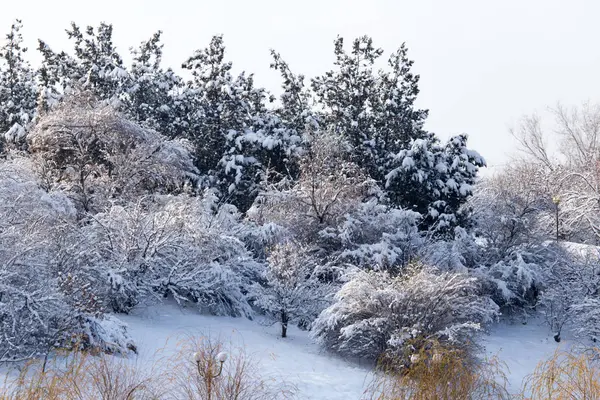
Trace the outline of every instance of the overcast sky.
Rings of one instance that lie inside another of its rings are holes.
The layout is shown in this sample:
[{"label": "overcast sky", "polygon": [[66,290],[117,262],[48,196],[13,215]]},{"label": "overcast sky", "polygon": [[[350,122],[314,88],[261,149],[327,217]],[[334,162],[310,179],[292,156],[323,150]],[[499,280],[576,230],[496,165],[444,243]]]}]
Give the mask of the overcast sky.
[{"label": "overcast sky", "polygon": [[293,69],[310,77],[322,73],[331,67],[333,56],[333,41],[338,34],[350,39],[367,33],[388,54],[405,41],[415,62],[414,70],[421,75],[419,106],[431,110],[426,128],[445,138],[452,134],[468,133],[472,147],[480,152],[492,166],[505,164],[516,145],[507,130],[524,114],[543,111],[560,101],[566,105],[576,105],[586,101],[600,102],[600,22],[600,2],[592,0],[519,0],[486,1],[482,0],[362,0],[239,0],[235,1],[129,0],[103,0],[94,2],[82,0],[20,0],[3,3],[0,9],[0,28],[6,33],[15,17],[23,20],[25,40],[31,51],[30,58],[37,62],[36,39],[43,38],[54,50],[69,50],[65,30],[73,20],[80,25],[96,25],[102,21],[114,24],[114,40],[122,55],[157,30],[164,30],[164,64],[177,68],[195,49],[205,47],[213,34],[224,34],[229,58],[237,71],[255,72],[257,83],[277,93],[280,80],[276,72],[269,70],[269,49],[273,48],[280,52]]}]

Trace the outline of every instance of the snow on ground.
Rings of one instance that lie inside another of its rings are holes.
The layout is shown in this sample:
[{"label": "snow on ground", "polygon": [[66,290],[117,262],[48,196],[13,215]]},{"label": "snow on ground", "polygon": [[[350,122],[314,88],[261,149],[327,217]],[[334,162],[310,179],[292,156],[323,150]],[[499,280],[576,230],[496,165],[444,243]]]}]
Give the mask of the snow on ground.
[{"label": "snow on ground", "polygon": [[529,319],[527,324],[503,322],[493,326],[490,330],[490,334],[483,337],[482,343],[488,356],[496,356],[507,367],[508,387],[510,393],[515,394],[520,391],[525,377],[533,372],[538,363],[551,357],[557,349],[568,350],[573,342],[567,337],[562,339],[560,343],[556,343],[548,326],[544,324],[544,320],[538,319]]},{"label": "snow on ground", "polygon": [[[142,364],[153,362],[156,352],[161,349],[166,352],[174,351],[178,338],[187,335],[219,337],[235,347],[243,347],[259,365],[263,377],[276,379],[296,388],[297,399],[326,400],[360,400],[371,378],[368,370],[323,353],[309,338],[306,332],[290,326],[288,339],[279,338],[278,326],[264,326],[254,321],[238,318],[204,316],[192,309],[183,309],[171,304],[164,304],[150,308],[138,310],[131,315],[119,317],[129,324],[130,333],[137,343],[139,351],[138,362]],[[538,362],[551,356],[558,347],[565,349],[570,345],[569,339],[559,344],[555,342],[548,328],[538,319],[532,319],[526,324],[501,323],[491,328],[490,333],[482,339],[487,355],[495,355],[508,366],[509,390],[517,394],[522,384],[523,378],[534,370]]]},{"label": "snow on ground", "polygon": [[[289,337],[285,339],[280,338],[277,325],[267,326],[242,318],[219,317],[200,315],[195,309],[182,309],[173,304],[163,304],[135,310],[131,315],[118,315],[129,327],[129,331],[138,346],[138,356],[132,362],[143,368],[154,368],[157,359],[170,356],[177,350],[177,342],[189,335],[199,337],[209,335],[214,338],[220,338],[226,345],[231,344],[233,349],[242,347],[259,367],[262,378],[283,382],[295,389],[298,400],[360,400],[372,379],[369,370],[324,353],[309,338],[307,333],[291,326],[288,331]],[[524,378],[533,371],[538,363],[552,356],[556,349],[568,350],[574,343],[568,338],[557,345],[546,325],[539,319],[530,319],[527,324],[503,322],[492,327],[482,341],[486,355],[497,356],[508,368],[508,392],[515,394],[519,392]]]},{"label": "snow on ground", "polygon": [[288,338],[283,339],[278,336],[278,326],[265,326],[243,318],[217,317],[199,315],[197,311],[190,309],[181,309],[174,305],[165,304],[139,310],[131,315],[118,316],[129,325],[129,331],[137,345],[139,354],[137,362],[141,365],[154,362],[158,350],[164,355],[175,350],[177,341],[186,335],[218,337],[236,347],[242,347],[260,367],[262,377],[282,380],[296,389],[296,399],[359,400],[362,396],[364,389],[370,382],[370,371],[340,359],[326,355],[308,338],[308,334],[294,327],[288,330]]}]

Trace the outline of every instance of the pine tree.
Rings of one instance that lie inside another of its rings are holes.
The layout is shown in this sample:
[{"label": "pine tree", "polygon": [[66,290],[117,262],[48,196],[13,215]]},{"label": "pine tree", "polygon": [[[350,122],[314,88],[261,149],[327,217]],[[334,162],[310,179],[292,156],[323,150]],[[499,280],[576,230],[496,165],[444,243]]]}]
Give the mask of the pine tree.
[{"label": "pine tree", "polygon": [[158,30],[149,40],[142,42],[138,48],[132,50],[133,60],[130,72],[130,85],[125,93],[122,108],[128,114],[137,122],[149,128],[154,129],[166,136],[172,138],[183,136],[183,131],[187,125],[181,117],[182,105],[178,100],[183,82],[171,69],[164,70],[161,66],[163,44],[160,43],[162,32]]},{"label": "pine tree", "polygon": [[112,41],[113,27],[109,24],[101,23],[97,29],[89,25],[83,32],[77,24],[71,23],[71,29],[66,30],[68,37],[73,41],[74,49],[74,55],[72,56],[64,52],[56,53],[44,42],[40,40],[38,48],[43,57],[42,66],[39,71],[42,98],[47,98],[41,105],[44,109],[51,103],[53,99],[61,96],[57,93],[67,94],[73,90],[82,89],[90,91],[98,98],[107,104],[117,105],[122,98],[125,91],[129,86],[129,75],[124,67],[122,59]]},{"label": "pine tree", "polygon": [[335,42],[336,69],[328,72],[324,75],[313,80],[312,86],[319,104],[325,108],[325,123],[347,137],[354,149],[354,160],[381,184],[384,180],[385,175],[389,170],[390,156],[407,147],[411,140],[426,136],[422,126],[428,111],[414,109],[414,102],[419,91],[418,86],[419,76],[411,73],[412,61],[407,58],[407,50],[404,45],[391,56],[388,63],[392,71],[375,71],[374,65],[383,54],[383,50],[375,47],[371,38],[364,36],[354,40],[350,54],[345,51],[343,38],[339,37]]},{"label": "pine tree", "polygon": [[35,110],[36,96],[33,72],[29,64],[25,59],[27,48],[23,46],[23,38],[21,33],[22,25],[21,20],[16,20],[11,27],[10,33],[6,35],[6,42],[0,49],[0,134],[3,134],[5,140],[12,141],[24,137],[26,126],[34,116]]},{"label": "pine tree", "polygon": [[289,159],[298,151],[301,138],[289,130],[278,116],[272,113],[267,106],[275,100],[263,88],[255,87],[253,75],[242,73],[236,77],[231,74],[232,63],[225,61],[225,48],[222,36],[214,36],[208,48],[197,51],[183,64],[183,68],[191,70],[193,79],[188,83],[186,93],[189,127],[188,134],[196,146],[197,167],[206,174],[210,185],[218,188],[223,198],[244,211],[248,209],[258,193],[258,187],[267,168],[272,168],[284,174]]},{"label": "pine tree", "polygon": [[455,226],[463,226],[468,223],[469,209],[463,206],[473,190],[479,168],[485,165],[485,161],[477,152],[470,150],[466,147],[467,135],[459,135],[450,139],[446,144],[442,144],[435,136],[431,135],[428,139],[418,139],[413,141],[407,149],[402,150],[396,154],[393,160],[394,169],[390,171],[386,177],[386,186],[391,199],[398,204],[402,204],[407,208],[418,212],[424,217],[422,223],[424,228],[431,229],[441,234],[452,233]]},{"label": "pine tree", "polygon": [[70,79],[76,75],[75,70],[77,66],[77,61],[65,52],[55,53],[48,44],[41,40],[38,40],[38,50],[42,56],[41,67],[37,70],[38,92],[37,106],[39,114],[47,112],[53,107],[59,103],[65,93],[71,92],[74,84]]},{"label": "pine tree", "polygon": [[434,134],[424,130],[423,126],[428,111],[416,109],[415,103],[419,90],[418,86],[419,76],[411,72],[413,61],[408,58],[406,45],[402,45],[388,60],[388,69],[375,72],[375,64],[384,52],[375,47],[371,38],[364,36],[354,40],[350,54],[345,51],[343,38],[338,38],[335,42],[336,69],[311,81],[317,102],[324,110],[322,118],[326,125],[347,138],[353,149],[353,160],[375,180],[385,192],[390,202],[395,206],[419,212],[423,216],[422,229],[450,230],[454,226],[464,224],[467,215],[460,209],[470,194],[478,168],[486,164],[477,153],[467,149],[465,134],[451,139],[446,145],[442,145]]}]

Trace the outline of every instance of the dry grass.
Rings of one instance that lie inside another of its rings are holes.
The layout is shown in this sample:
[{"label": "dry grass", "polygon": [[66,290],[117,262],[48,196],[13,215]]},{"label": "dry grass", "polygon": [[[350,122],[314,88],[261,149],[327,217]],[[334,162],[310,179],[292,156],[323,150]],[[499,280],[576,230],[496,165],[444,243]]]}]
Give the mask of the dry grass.
[{"label": "dry grass", "polygon": [[[258,400],[291,399],[294,394],[293,388],[277,379],[262,376],[256,364],[243,350],[224,345],[222,341],[208,337],[188,337],[179,342],[175,353],[169,357],[157,357],[155,365],[148,371],[135,365],[129,360],[116,357],[79,352],[71,353],[51,359],[43,369],[43,361],[30,362],[22,367],[18,377],[6,380],[0,391],[0,400],[137,400],[169,399],[186,400]],[[413,355],[407,366],[398,366],[403,362],[387,359],[363,396],[365,400],[459,400],[507,399],[505,367],[495,358],[481,362],[474,362],[466,352],[435,343]],[[518,398],[525,400],[541,399],[548,400],[600,400],[600,349],[594,349],[582,354],[574,354],[558,351],[548,360],[540,363],[534,372],[526,378],[523,389]],[[222,365],[217,359],[224,350],[230,356]]]},{"label": "dry grass", "polygon": [[[0,392],[0,400],[143,400],[164,399],[191,400],[262,400],[289,399],[293,397],[293,389],[279,380],[267,379],[260,376],[257,366],[242,349],[225,348],[222,341],[204,337],[198,338],[188,337],[178,343],[177,350],[171,357],[160,356],[161,352],[157,353],[154,364],[150,369],[137,366],[129,360],[112,356],[75,352],[52,358],[46,366],[42,360],[31,362],[23,366],[17,378],[7,376]],[[217,357],[225,350],[230,356],[221,364]]]},{"label": "dry grass", "polygon": [[[261,375],[257,365],[247,353],[241,348],[226,347],[221,340],[205,336],[200,338],[190,337],[183,339],[178,346],[178,351],[170,361],[170,376],[174,386],[173,394],[170,398],[181,400],[264,400],[289,399],[293,397],[293,388],[279,379],[270,379]],[[218,361],[219,355],[225,353],[229,357],[223,364]]]},{"label": "dry grass", "polygon": [[579,354],[573,354],[557,350],[549,360],[539,363],[534,372],[525,379],[523,390],[521,395],[523,399],[572,400],[595,400],[600,399],[600,366],[598,362],[600,354],[600,349],[592,349],[587,352]]},{"label": "dry grass", "polygon": [[6,379],[4,388],[0,390],[0,399],[7,400],[53,400],[63,399],[86,400],[114,400],[157,399],[162,396],[155,389],[154,383],[150,375],[143,376],[141,370],[132,366],[125,360],[105,355],[95,356],[81,352],[75,352],[52,360],[43,368],[42,362],[30,362],[23,367],[17,379],[13,380]]},{"label": "dry grass", "polygon": [[365,399],[374,400],[436,400],[440,399],[449,400],[459,399],[463,400],[504,399],[510,398],[506,388],[507,381],[503,365],[495,358],[484,361],[473,361],[465,351],[454,349],[436,343],[416,353],[411,358],[410,366],[399,366],[390,359],[380,368],[382,372],[376,376],[367,391]]}]

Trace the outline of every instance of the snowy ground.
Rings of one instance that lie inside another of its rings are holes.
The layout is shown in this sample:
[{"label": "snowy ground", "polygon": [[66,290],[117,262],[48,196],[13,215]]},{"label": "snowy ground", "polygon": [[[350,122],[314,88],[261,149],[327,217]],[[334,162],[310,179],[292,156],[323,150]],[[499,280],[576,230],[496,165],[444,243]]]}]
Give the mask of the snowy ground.
[{"label": "snowy ground", "polygon": [[[368,370],[322,353],[316,345],[312,343],[305,332],[291,328],[287,339],[279,339],[277,326],[267,327],[246,319],[202,316],[193,310],[182,310],[173,305],[163,305],[139,310],[132,315],[121,317],[130,325],[130,331],[138,346],[140,364],[150,363],[158,350],[169,352],[174,350],[177,341],[183,334],[218,336],[236,346],[243,347],[260,366],[263,376],[283,381],[296,388],[298,399],[352,400],[361,398],[365,388],[371,380]],[[532,372],[538,362],[552,355],[557,346],[547,328],[540,321],[532,320],[527,324],[500,324],[492,328],[490,335],[484,338],[486,353],[497,356],[509,367],[509,388],[513,393],[519,390],[524,377]],[[564,341],[559,345],[564,348],[570,344]]]},{"label": "snowy ground", "polygon": [[157,351],[173,351],[178,340],[183,336],[187,335],[219,337],[226,342],[230,341],[234,348],[241,347],[260,365],[261,375],[265,378],[273,378],[295,388],[298,399],[357,400],[361,398],[365,386],[370,382],[369,371],[339,359],[325,355],[308,337],[307,333],[290,326],[287,339],[279,338],[278,326],[262,326],[256,322],[241,318],[200,316],[195,310],[183,310],[173,305],[160,305],[144,310],[139,310],[132,315],[119,317],[129,324],[129,330],[138,347],[139,355],[138,364],[143,365],[152,361]]},{"label": "snowy ground", "polygon": [[549,329],[540,319],[530,319],[527,324],[516,323],[512,324],[500,323],[492,327],[490,334],[482,338],[486,353],[491,356],[497,355],[500,361],[504,363],[508,369],[507,373],[508,379],[508,388],[511,394],[518,393],[521,389],[524,378],[529,374],[533,372],[536,366],[540,361],[550,358],[558,348],[566,351],[572,344],[568,337],[559,343],[555,342]]}]

